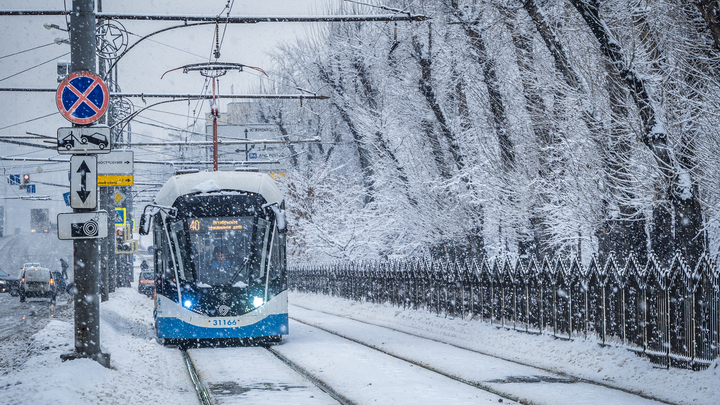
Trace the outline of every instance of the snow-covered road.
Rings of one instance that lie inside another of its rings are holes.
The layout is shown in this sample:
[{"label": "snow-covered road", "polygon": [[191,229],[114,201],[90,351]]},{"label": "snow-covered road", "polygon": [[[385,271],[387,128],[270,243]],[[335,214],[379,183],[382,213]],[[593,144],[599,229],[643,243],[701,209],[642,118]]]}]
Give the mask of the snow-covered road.
[{"label": "snow-covered road", "polygon": [[[522,398],[522,402],[553,404],[594,404],[651,403],[647,399],[610,388],[616,386],[672,403],[687,404],[716,404],[719,381],[716,368],[699,372],[655,369],[646,359],[639,358],[621,347],[600,347],[591,341],[555,341],[549,336],[536,336],[504,330],[472,320],[449,319],[422,311],[401,310],[388,305],[364,304],[309,294],[290,294],[290,334],[281,345],[270,348],[350,402],[358,404],[489,403],[513,403],[508,397]],[[62,311],[24,345],[0,343],[1,355],[19,359],[0,368],[0,403],[24,405],[37,404],[111,404],[146,403],[175,405],[197,403],[197,397],[178,349],[159,345],[153,337],[152,301],[133,289],[120,288],[101,307],[101,347],[111,355],[111,368],[107,370],[92,360],[61,361],[59,356],[74,347],[72,311]],[[217,404],[262,403],[324,404],[336,401],[262,347],[194,349],[189,350],[200,377]],[[503,394],[505,398],[428,370],[424,366]],[[579,382],[577,378],[590,380],[595,378],[605,386]]]}]

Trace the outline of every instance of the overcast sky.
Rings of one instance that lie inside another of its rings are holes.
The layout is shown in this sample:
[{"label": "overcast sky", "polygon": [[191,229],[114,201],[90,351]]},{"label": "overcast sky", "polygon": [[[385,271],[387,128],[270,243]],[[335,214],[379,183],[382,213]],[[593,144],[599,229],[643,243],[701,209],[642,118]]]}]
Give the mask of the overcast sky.
[{"label": "overcast sky", "polygon": [[[161,80],[162,74],[171,69],[192,63],[207,62],[214,47],[214,25],[179,29],[157,35],[133,48],[118,64],[118,82],[123,93],[162,93],[199,94],[203,92],[204,80],[197,72],[185,74],[180,71],[171,72]],[[54,45],[54,38],[67,38],[67,32],[43,28],[45,22],[67,28],[65,16],[0,16],[0,88],[57,88],[57,59],[70,61],[70,45]],[[52,219],[59,212],[70,210],[61,199],[67,183],[67,163],[49,163],[0,160],[3,177],[13,174],[32,173],[32,182],[37,184],[36,196],[49,196],[51,201],[24,202],[25,191],[0,179],[0,206],[5,207],[6,231],[25,226],[29,215],[27,207],[50,208]],[[224,33],[220,61],[246,64],[267,69],[271,66],[269,55],[282,42],[291,41],[313,29],[314,24],[286,23],[263,23],[220,26],[220,35]],[[72,125],[58,113],[54,92],[34,93],[0,92],[0,136],[25,136],[29,132],[55,137],[58,128]],[[195,130],[204,132],[205,123],[203,119],[209,110],[209,103],[187,102],[167,104],[148,110],[132,122],[133,141],[160,141],[177,132],[171,128],[184,128],[196,122]],[[102,0],[102,11],[133,14],[217,15],[223,11],[229,0]],[[341,4],[342,0],[230,0],[232,8],[231,16],[282,15],[320,15]],[[260,83],[259,73],[230,72],[221,79],[219,91],[224,94],[245,92]],[[0,0],[0,10],[62,10],[72,5],[72,0],[35,0],[31,2],[16,0]],[[60,158],[55,149],[42,149],[0,143],[0,157]],[[180,24],[175,22],[120,21],[131,34],[129,38],[130,45],[141,37],[163,28]],[[135,182],[163,182],[172,171],[168,166],[135,164]],[[164,160],[156,147],[134,147],[135,160]],[[141,99],[131,99],[136,110],[146,106]],[[154,193],[155,188],[135,187],[136,192]],[[226,100],[220,103],[221,111],[225,111]],[[147,99],[148,104],[161,100]]]},{"label": "overcast sky", "polygon": [[[137,46],[119,62],[119,84],[123,92],[142,93],[202,93],[204,80],[198,73],[173,72],[160,79],[164,71],[188,64],[208,61],[213,48],[215,26],[207,26],[175,30],[155,36]],[[1,16],[0,22],[0,87],[57,88],[55,59],[70,51],[69,45],[50,45],[14,56],[4,57],[28,49],[52,43],[55,38],[67,38],[66,32],[45,29],[42,24],[51,23],[66,27],[65,18],[56,16]],[[259,24],[229,25],[224,36],[220,61],[238,63],[269,68],[269,55],[278,43],[291,40],[312,28],[310,24],[288,23],[263,23]],[[22,93],[0,92],[0,135],[23,135],[28,131],[54,136],[58,127],[70,125],[59,113],[40,120],[22,123],[42,116],[57,113],[54,93]],[[216,15],[226,7],[228,0],[102,0],[103,12],[147,14],[193,14]],[[270,0],[256,1],[230,0],[233,5],[231,15],[293,15],[326,14],[329,5],[338,5],[342,0]],[[221,93],[242,93],[261,80],[256,73],[229,72],[220,82]],[[0,10],[63,10],[64,0],[0,1]],[[127,31],[142,36],[178,22],[156,22],[121,21]],[[177,115],[147,112],[143,116],[174,127],[186,127],[189,118]],[[133,123],[133,132],[146,133],[153,136],[163,136],[163,130]],[[156,109],[184,115],[188,114],[188,104],[181,103]],[[136,108],[144,106],[141,100],[133,99]],[[138,40],[139,36],[130,35],[130,44]],[[30,155],[46,155],[41,151],[32,151]],[[52,59],[52,61],[35,68],[29,68]],[[193,102],[189,107],[190,113],[197,107]],[[6,153],[11,150],[4,145],[0,146]],[[220,26],[221,37],[226,27]],[[69,8],[73,0],[65,0]],[[6,77],[30,69],[11,78]],[[69,60],[69,55],[58,58]]]}]

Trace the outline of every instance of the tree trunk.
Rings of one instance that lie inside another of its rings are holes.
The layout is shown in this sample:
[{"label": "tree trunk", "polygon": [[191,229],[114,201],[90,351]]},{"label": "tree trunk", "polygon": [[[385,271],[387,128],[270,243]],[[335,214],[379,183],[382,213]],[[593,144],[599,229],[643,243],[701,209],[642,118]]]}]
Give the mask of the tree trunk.
[{"label": "tree trunk", "polygon": [[367,205],[374,201],[374,171],[370,157],[370,152],[365,146],[365,142],[362,135],[349,115],[348,110],[347,103],[345,99],[346,93],[342,85],[335,81],[325,67],[319,67],[319,74],[321,81],[331,86],[335,93],[332,104],[338,112],[352,135],[357,152],[365,191],[364,205]]},{"label": "tree trunk", "polygon": [[[619,43],[611,38],[611,34],[606,31],[607,25],[599,14],[599,3],[595,0],[570,0],[581,15],[599,42],[601,51],[612,62],[634,98],[643,125],[643,142],[652,151],[659,170],[667,183],[661,185],[656,201],[670,201],[673,212],[668,215],[663,207],[656,207],[654,211],[654,224],[651,234],[651,245],[658,255],[672,255],[672,246],[668,246],[667,239],[673,235],[673,216],[681,221],[682,228],[674,230],[674,241],[680,243],[688,261],[695,263],[699,257],[695,255],[702,250],[702,217],[699,213],[699,203],[697,199],[696,184],[689,172],[680,169],[673,157],[667,141],[667,135],[663,126],[659,124],[653,104],[642,78],[636,71],[630,60],[625,57],[624,52]],[[677,231],[682,231],[683,239],[679,239],[680,235]],[[671,249],[661,253],[659,249]]]},{"label": "tree trunk", "polygon": [[706,23],[714,44],[716,50],[720,51],[720,6],[717,0],[694,0],[693,3],[695,4]]}]

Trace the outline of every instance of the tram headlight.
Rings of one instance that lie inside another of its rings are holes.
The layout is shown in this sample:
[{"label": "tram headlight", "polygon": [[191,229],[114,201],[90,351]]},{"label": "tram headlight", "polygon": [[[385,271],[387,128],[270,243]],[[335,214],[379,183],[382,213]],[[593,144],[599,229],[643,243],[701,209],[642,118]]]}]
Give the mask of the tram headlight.
[{"label": "tram headlight", "polygon": [[183,306],[189,309],[192,307],[192,301],[188,300],[185,300],[183,305],[185,305]]},{"label": "tram headlight", "polygon": [[253,306],[256,308],[260,307],[264,302],[263,298],[257,297],[256,296],[253,300]]}]

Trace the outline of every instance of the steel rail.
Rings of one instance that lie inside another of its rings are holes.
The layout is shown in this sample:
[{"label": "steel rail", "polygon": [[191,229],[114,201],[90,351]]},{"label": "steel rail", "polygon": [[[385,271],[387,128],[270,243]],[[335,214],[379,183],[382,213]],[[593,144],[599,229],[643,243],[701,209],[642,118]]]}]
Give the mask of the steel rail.
[{"label": "steel rail", "polygon": [[368,344],[356,339],[343,335],[320,326],[309,323],[290,317],[295,321],[311,327],[316,328],[333,335],[374,350],[389,356],[416,366],[459,382],[504,398],[519,403],[526,403],[521,399],[511,395],[499,392],[493,389],[471,381],[466,380],[434,368],[423,363],[402,357]]},{"label": "steel rail", "polygon": [[[578,377],[528,363],[524,363],[518,360],[495,355],[455,344],[390,327],[362,320],[351,316],[341,315],[293,304],[294,305],[309,311],[314,311],[333,316],[349,319],[361,323],[386,329],[411,336],[443,344],[460,349],[505,361],[559,375],[579,382],[586,383],[611,389],[630,394],[669,405],[676,405],[668,401],[642,392],[638,392],[583,378]],[[426,366],[383,351],[376,347],[371,346],[353,339],[325,329],[316,325],[310,324],[291,317],[295,321],[327,332],[337,336],[360,344],[397,358],[401,360],[410,362],[424,368],[444,375],[444,373],[430,368]],[[445,376],[459,381],[518,402],[524,403],[520,399],[516,399],[494,391],[463,380],[449,375]]]},{"label": "steel rail", "polygon": [[272,351],[272,346],[265,346],[266,349],[284,363],[296,372],[311,382],[321,390],[343,405],[354,405],[354,403],[336,392],[320,380],[316,378],[299,366],[285,357],[273,350]]},{"label": "steel rail", "polygon": [[201,405],[213,405],[210,395],[204,385],[200,380],[198,376],[194,365],[189,355],[186,350],[180,349],[188,372],[197,394]]}]

